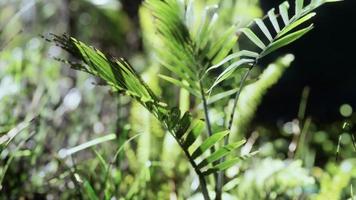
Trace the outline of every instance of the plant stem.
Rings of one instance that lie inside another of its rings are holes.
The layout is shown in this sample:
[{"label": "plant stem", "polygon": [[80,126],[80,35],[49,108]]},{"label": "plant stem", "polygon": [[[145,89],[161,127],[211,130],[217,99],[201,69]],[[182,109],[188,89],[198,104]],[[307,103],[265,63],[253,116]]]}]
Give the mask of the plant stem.
[{"label": "plant stem", "polygon": [[206,182],[204,176],[202,174],[198,174],[200,183],[200,188],[201,186],[203,196],[205,200],[210,200],[209,194],[207,188]]},{"label": "plant stem", "polygon": [[[208,109],[208,107],[204,91],[202,81],[199,81],[201,93],[203,104],[204,113],[205,117],[206,127],[207,125],[208,135],[211,136],[212,136],[212,131],[210,121]],[[212,149],[213,152],[214,150],[215,152],[214,147],[214,146],[210,149]]]},{"label": "plant stem", "polygon": [[[248,70],[244,75],[241,81],[240,82],[239,90],[237,92],[235,96],[232,110],[228,126],[228,130],[231,130],[233,121],[235,114],[238,101],[242,90],[244,86],[244,84],[252,69],[255,65],[254,63],[252,66],[250,66]],[[224,137],[228,139],[228,137],[230,135],[227,135],[227,137]],[[227,141],[225,140],[226,141],[225,144],[229,143],[228,142],[228,140]]]},{"label": "plant stem", "polygon": [[[247,72],[245,73],[240,82],[239,90],[237,92],[234,99],[233,106],[229,121],[228,126],[228,130],[231,131],[232,126],[234,119],[235,114],[238,101],[242,90],[244,86],[244,84],[252,69],[257,63],[257,60],[255,60],[254,64],[249,67]],[[219,171],[216,183],[215,191],[216,195],[215,200],[221,200],[222,196],[222,188],[224,184],[224,176],[223,171]],[[224,141],[224,145],[227,145],[229,142],[229,134],[225,136]],[[225,157],[224,157],[220,159],[219,163],[221,163],[225,161]]]},{"label": "plant stem", "polygon": [[[205,121],[207,128],[209,137],[213,135],[210,121],[208,107],[204,91],[204,89],[202,81],[200,80],[199,82],[201,95],[202,97],[204,113],[205,117]],[[216,184],[218,181],[218,173],[216,172],[214,172],[214,176],[215,182]],[[211,153],[215,152],[215,149],[214,145],[213,145],[210,150]],[[213,163],[216,164],[216,162]]]},{"label": "plant stem", "polygon": [[209,192],[208,191],[206,181],[204,176],[198,168],[197,165],[194,160],[190,155],[187,149],[183,148],[181,143],[177,140],[179,145],[180,145],[182,150],[183,150],[185,154],[195,171],[199,178],[200,186],[204,199],[205,200],[210,200]]}]

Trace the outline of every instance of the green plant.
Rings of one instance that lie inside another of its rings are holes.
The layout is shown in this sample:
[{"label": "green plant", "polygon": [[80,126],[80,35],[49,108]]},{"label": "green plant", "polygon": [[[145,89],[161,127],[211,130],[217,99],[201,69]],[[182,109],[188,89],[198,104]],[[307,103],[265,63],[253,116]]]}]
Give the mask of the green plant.
[{"label": "green plant", "polygon": [[309,175],[307,170],[302,167],[302,163],[300,160],[292,161],[284,161],[268,158],[258,161],[254,168],[248,169],[244,174],[240,181],[241,183],[237,189],[240,198],[248,200],[259,199],[294,199],[300,197],[305,191],[308,186],[313,185],[315,181],[314,178]]},{"label": "green plant", "polygon": [[[356,177],[356,171],[354,167],[355,163],[355,159],[346,159],[339,164],[329,163],[326,168],[328,170],[322,172],[319,176],[320,186],[320,192],[311,198],[317,200],[328,199],[346,199],[346,196],[343,197],[342,194],[343,190],[348,190],[350,185],[351,180]],[[350,196],[353,197],[352,190]],[[352,189],[352,184],[351,187]]]},{"label": "green plant", "polygon": [[[295,14],[289,18],[289,3],[285,2],[279,6],[279,15],[276,14],[274,9],[270,10],[267,16],[262,19],[256,19],[251,25],[237,29],[237,25],[232,25],[223,32],[217,29],[219,8],[215,6],[205,6],[202,10],[195,6],[201,1],[188,1],[184,2],[175,0],[146,0],[145,5],[150,11],[154,19],[154,25],[158,35],[155,39],[157,45],[154,51],[161,65],[170,71],[170,75],[160,75],[161,78],[189,92],[195,100],[201,104],[204,120],[200,119],[199,105],[189,106],[191,111],[182,111],[175,105],[158,97],[143,80],[128,62],[122,58],[116,59],[72,37],[53,35],[52,41],[68,52],[81,62],[68,61],[72,68],[86,72],[102,79],[116,92],[132,97],[157,118],[163,127],[170,132],[175,139],[199,178],[202,192],[204,199],[210,199],[207,178],[210,174],[214,174],[216,199],[221,199],[222,189],[224,184],[223,171],[255,153],[255,152],[246,155],[234,156],[235,150],[245,143],[245,140],[230,141],[229,135],[233,133],[232,125],[236,119],[235,114],[239,98],[253,68],[257,65],[259,60],[278,49],[291,43],[303,36],[313,28],[312,24],[304,28],[298,28],[310,20],[315,14],[312,10],[327,2],[331,2],[336,0],[312,0],[309,5],[305,5],[303,0],[295,0]],[[234,94],[232,106],[226,127],[219,125],[211,120],[209,99],[220,100]],[[216,87],[237,74],[242,78],[236,78],[239,83],[237,88],[227,91],[222,87]],[[248,50],[240,47],[239,42],[241,35],[245,36],[251,44],[261,50]],[[261,31],[255,31],[253,27],[256,23]],[[265,20],[270,20],[272,27],[267,26]],[[202,134],[205,126],[207,135]],[[282,25],[278,20],[283,21]]]}]

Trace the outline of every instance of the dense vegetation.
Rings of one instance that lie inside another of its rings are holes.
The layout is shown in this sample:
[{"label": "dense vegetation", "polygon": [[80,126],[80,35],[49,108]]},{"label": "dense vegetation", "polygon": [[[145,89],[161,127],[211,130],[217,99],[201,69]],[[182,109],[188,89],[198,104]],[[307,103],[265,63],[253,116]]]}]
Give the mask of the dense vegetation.
[{"label": "dense vegetation", "polygon": [[263,15],[257,0],[146,0],[135,7],[134,1],[109,1],[70,0],[54,2],[40,1],[31,1],[24,3],[18,0],[1,3],[0,23],[0,111],[0,183],[0,199],[218,199],[356,199],[353,190],[356,179],[356,144],[353,126],[354,117],[351,106],[347,104],[340,106],[340,113],[345,119],[331,124],[317,124],[306,113],[310,89],[306,86],[300,97],[299,112],[293,121],[278,123],[273,128],[256,123],[251,123],[264,95],[283,75],[295,58],[292,54],[283,55],[267,66],[259,65],[264,58],[299,39],[313,29],[312,21],[317,8],[335,0],[287,1]]}]

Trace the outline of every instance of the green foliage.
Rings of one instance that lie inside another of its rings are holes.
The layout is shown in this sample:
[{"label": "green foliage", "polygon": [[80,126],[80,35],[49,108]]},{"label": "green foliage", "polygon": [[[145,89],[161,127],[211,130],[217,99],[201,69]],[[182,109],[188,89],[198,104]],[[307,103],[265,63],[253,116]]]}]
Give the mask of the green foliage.
[{"label": "green foliage", "polygon": [[[292,136],[284,126],[279,130],[253,127],[255,131],[249,139],[246,130],[263,96],[271,86],[275,84],[293,59],[291,55],[280,58],[259,75],[256,69],[260,59],[294,41],[309,31],[312,26],[305,25],[314,17],[313,10],[327,1],[295,1],[296,6],[293,12],[286,1],[279,6],[279,14],[272,9],[264,18],[252,20],[263,15],[257,0],[186,0],[146,0],[139,9],[139,20],[128,17],[126,1],[109,0],[107,6],[99,5],[98,1],[80,0],[67,3],[38,1],[28,4],[24,10],[30,10],[33,15],[22,12],[11,23],[14,27],[4,32],[0,29],[0,112],[0,184],[0,199],[26,198],[73,199],[193,199],[212,198],[215,190],[215,199],[226,199],[325,198],[329,196],[348,197],[353,195],[348,186],[354,179],[350,171],[344,172],[345,164],[325,170],[314,167],[324,165],[315,162],[315,151],[322,149],[327,161],[334,163],[334,135],[339,132],[339,122],[326,127],[317,127],[310,118],[304,123],[300,116],[300,126],[294,119],[293,126],[304,127],[299,140],[295,131]],[[88,73],[80,73],[59,67],[60,63],[47,58],[48,54],[57,58],[62,51],[56,47],[47,46],[34,36],[33,29],[37,34],[49,31],[58,33],[64,30],[77,37],[80,41],[73,37],[52,35],[48,39],[69,53],[69,58],[60,59],[74,68]],[[0,28],[7,22],[16,5],[23,1],[14,0],[11,6],[1,1]],[[349,133],[343,133],[339,143],[343,158],[353,155],[352,146],[345,148],[352,141]],[[298,156],[293,157],[308,161],[302,164],[299,160],[285,160],[286,152],[290,153],[289,147],[296,136]],[[107,92],[106,88],[92,86],[92,82],[109,85],[112,92]],[[117,59],[104,52],[124,56],[129,59]],[[24,34],[12,38],[23,25]],[[339,183],[338,187],[331,187],[333,182]],[[27,122],[38,115],[37,121]],[[88,45],[95,44],[100,50]],[[143,49],[139,40],[142,36]],[[255,146],[261,147],[257,152]],[[35,5],[33,11],[30,4]]]},{"label": "green foliage", "polygon": [[[104,80],[115,90],[121,93],[131,96],[144,106],[149,111],[170,131],[175,138],[194,168],[198,175],[208,175],[213,171],[224,170],[237,162],[239,160],[228,160],[223,163],[213,166],[211,170],[202,171],[197,166],[194,160],[203,155],[204,152],[212,147],[225,136],[230,132],[225,131],[214,134],[208,138],[198,147],[191,154],[189,151],[190,146],[193,144],[201,133],[203,128],[201,120],[193,120],[191,115],[189,112],[185,112],[182,117],[179,109],[175,108],[170,109],[163,103],[157,97],[142,80],[128,63],[122,59],[118,60],[110,59],[101,52],[78,41],[76,39],[65,36],[54,36],[53,41],[67,51],[77,58],[83,61],[83,63],[71,63],[71,66],[75,68],[100,77]],[[226,154],[222,154],[215,159],[219,159]],[[235,147],[239,146],[231,146]]]},{"label": "green foliage", "polygon": [[[313,24],[305,28],[300,28],[299,30],[295,31],[299,26],[308,22],[315,15],[312,11],[323,4],[332,1],[311,1],[309,5],[303,7],[304,0],[300,1],[296,0],[296,5],[298,5],[298,10],[296,6],[295,14],[291,17],[288,16],[289,3],[286,1],[279,6],[280,17],[281,17],[285,25],[281,26],[278,21],[278,17],[275,12],[275,8],[270,10],[264,20],[260,19],[255,19],[254,21],[267,39],[268,39],[268,42],[263,42],[264,38],[255,33],[250,27],[244,27],[239,29],[239,32],[243,33],[254,45],[261,50],[257,52],[251,51],[241,51],[231,55],[218,64],[211,67],[208,70],[217,68],[232,61],[237,59],[237,61],[230,63],[228,67],[216,78],[214,83],[209,90],[211,90],[218,84],[231,76],[236,69],[247,65],[254,66],[258,61],[258,60],[279,49],[295,41],[307,33],[313,28]],[[264,21],[268,19],[272,25],[274,32],[268,27]]]},{"label": "green foliage", "polygon": [[[54,35],[52,41],[78,59],[80,63],[69,62],[74,69],[81,70],[103,79],[113,90],[131,97],[137,101],[158,119],[163,126],[169,131],[179,144],[200,179],[203,194],[205,199],[209,199],[204,176],[226,169],[236,164],[241,159],[235,158],[224,160],[225,156],[242,144],[228,144],[229,125],[228,130],[215,133],[212,132],[206,97],[205,84],[208,78],[209,72],[223,66],[229,62],[233,61],[215,80],[209,90],[211,92],[214,87],[231,76],[238,69],[248,65],[248,71],[242,79],[235,103],[236,106],[241,90],[250,70],[255,66],[259,59],[288,44],[293,42],[312,29],[312,25],[291,33],[290,32],[315,15],[311,11],[325,2],[313,1],[307,6],[303,7],[303,1],[296,0],[295,16],[288,18],[288,3],[284,3],[280,7],[281,16],[285,25],[280,27],[274,9],[269,10],[268,17],[276,33],[274,37],[261,19],[254,20],[269,41],[267,45],[249,28],[245,27],[239,30],[254,44],[262,50],[258,53],[253,51],[243,50],[228,55],[236,44],[238,38],[235,32],[236,26],[231,26],[217,38],[213,33],[218,19],[217,6],[207,6],[197,14],[202,16],[201,20],[196,21],[195,6],[195,1],[182,2],[173,0],[160,1],[156,0],[147,0],[144,5],[152,11],[152,15],[159,42],[155,49],[159,62],[179,78],[164,75],[160,75],[161,78],[188,91],[198,99],[202,100],[203,104],[208,136],[193,152],[190,148],[201,135],[204,121],[193,119],[192,114],[188,112],[183,113],[176,107],[171,108],[159,98],[154,93],[129,64],[123,59],[116,59],[71,37]],[[281,69],[274,76],[261,79],[264,87],[260,86],[258,91],[257,104],[264,91],[274,83],[281,75]],[[217,199],[220,195],[221,181],[215,175]],[[205,154],[210,149],[210,156],[197,165],[195,160]],[[149,145],[149,125],[147,125],[146,136],[143,140],[147,145],[139,143],[141,147]],[[226,146],[216,151],[215,148],[224,137]],[[148,162],[149,156],[139,156],[143,158],[143,163]],[[200,168],[209,164],[213,166],[204,170]],[[228,96],[225,92],[217,95]],[[230,121],[234,119],[234,109]],[[246,115],[252,116],[253,111]],[[266,85],[264,79],[270,83]],[[142,13],[148,17],[148,14]]]},{"label": "green foliage", "polygon": [[346,197],[342,198],[343,190],[348,189],[349,184],[351,179],[356,177],[356,171],[354,167],[355,165],[355,160],[353,159],[343,161],[339,166],[337,166],[331,162],[327,167],[329,170],[325,172],[322,172],[320,179],[320,193],[314,196],[312,199],[319,200],[326,199],[346,199]]},{"label": "green foliage", "polygon": [[248,200],[259,199],[293,199],[301,196],[303,192],[303,188],[311,185],[315,182],[314,178],[309,175],[306,169],[302,168],[302,163],[299,161],[282,161],[268,158],[258,161],[255,167],[246,171],[244,176],[243,176],[237,189],[240,198]]}]

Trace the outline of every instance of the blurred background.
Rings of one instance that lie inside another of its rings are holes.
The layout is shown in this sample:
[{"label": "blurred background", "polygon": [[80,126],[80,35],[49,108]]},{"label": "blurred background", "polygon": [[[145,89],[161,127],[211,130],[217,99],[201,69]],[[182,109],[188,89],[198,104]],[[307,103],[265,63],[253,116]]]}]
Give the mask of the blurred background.
[{"label": "blurred background", "polygon": [[[127,58],[137,71],[147,77],[153,77],[162,70],[151,61],[143,32],[146,23],[143,19],[144,13],[140,8],[142,0],[0,0],[0,137],[11,131],[16,135],[0,152],[0,199],[82,199],[77,183],[84,184],[87,194],[95,193],[100,199],[116,196],[112,199],[184,199],[193,195],[197,188],[197,182],[175,144],[154,119],[139,106],[127,98],[113,93],[94,78],[86,74],[74,71],[54,58],[67,58],[62,50],[42,38],[50,33],[61,34],[66,33],[114,56]],[[225,191],[250,199],[292,199],[309,195],[317,199],[331,199],[332,194],[347,200],[352,195],[356,184],[354,128],[356,103],[356,69],[353,63],[356,23],[356,1],[347,0],[338,3],[325,5],[317,10],[318,14],[314,19],[315,29],[298,41],[261,61],[258,72],[264,69],[282,55],[293,53],[296,59],[285,72],[277,84],[270,88],[262,100],[252,121],[246,129],[246,136],[261,153],[254,159],[227,172],[227,177],[232,179],[244,172],[237,181],[231,183]],[[261,17],[271,8],[277,6],[284,1],[222,0],[226,9],[231,9],[236,19],[247,22],[256,17]],[[155,91],[171,101],[176,101],[166,89],[170,85],[155,78],[148,78],[148,83]],[[103,145],[69,154],[72,148],[97,138],[107,142]],[[294,161],[293,142],[297,134],[305,135],[302,153]],[[131,145],[119,150],[128,138],[135,137]],[[205,3],[218,2],[213,0],[200,0]],[[258,182],[266,182],[263,187]],[[113,159],[117,152],[118,159]],[[275,192],[267,197],[270,191]],[[227,21],[230,16],[224,16]],[[27,123],[36,116],[35,120]]]}]

